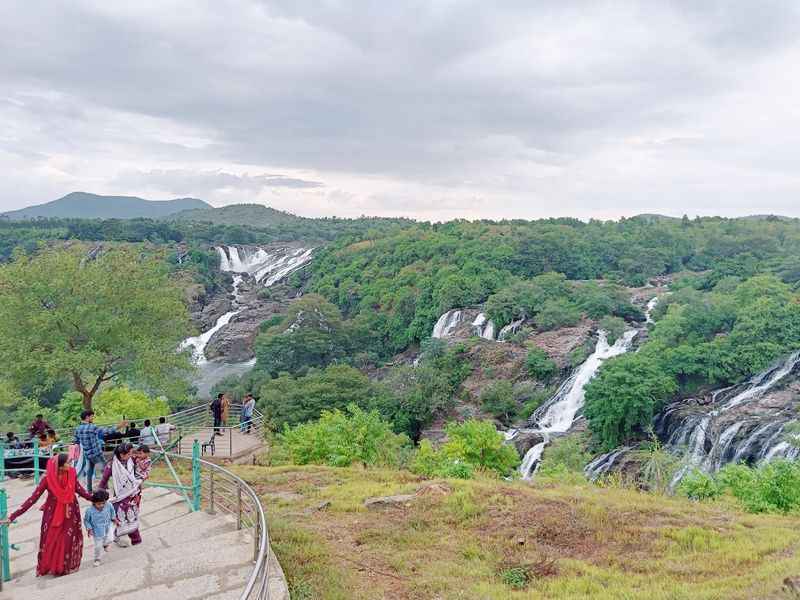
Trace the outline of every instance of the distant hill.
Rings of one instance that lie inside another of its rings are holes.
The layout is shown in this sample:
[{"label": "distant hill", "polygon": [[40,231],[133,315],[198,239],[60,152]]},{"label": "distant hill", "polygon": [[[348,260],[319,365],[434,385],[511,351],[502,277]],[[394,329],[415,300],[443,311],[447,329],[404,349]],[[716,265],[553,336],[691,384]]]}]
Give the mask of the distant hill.
[{"label": "distant hill", "polygon": [[259,204],[235,204],[217,208],[210,208],[187,210],[171,216],[170,219],[200,222],[209,222],[220,225],[245,225],[255,227],[268,227],[278,225],[287,225],[298,224],[308,220],[303,218]]},{"label": "distant hill", "polygon": [[42,204],[4,213],[1,216],[14,220],[42,218],[124,219],[139,218],[163,218],[178,212],[194,209],[211,209],[210,205],[201,200],[193,198],[184,198],[162,201],[152,201],[130,196],[106,196],[82,192],[73,192],[59,199]]}]

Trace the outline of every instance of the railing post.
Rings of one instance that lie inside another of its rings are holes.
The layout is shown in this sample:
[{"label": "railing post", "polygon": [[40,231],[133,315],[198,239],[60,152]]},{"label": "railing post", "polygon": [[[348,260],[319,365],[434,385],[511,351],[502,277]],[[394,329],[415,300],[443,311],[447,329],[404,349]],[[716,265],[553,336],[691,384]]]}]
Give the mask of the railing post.
[{"label": "railing post", "polygon": [[[10,569],[10,554],[8,531],[8,525],[0,525],[0,591],[2,588],[2,582],[11,580]],[[0,489],[0,520],[7,518],[7,493],[5,489]]]},{"label": "railing post", "polygon": [[33,451],[34,473],[34,484],[38,486],[40,479],[40,472],[39,457],[40,451],[38,438],[34,436],[33,441]]},{"label": "railing post", "polygon": [[195,440],[192,448],[192,478],[193,500],[193,511],[199,511],[201,506],[201,481],[200,458],[200,445],[198,440]]},{"label": "railing post", "polygon": [[209,503],[208,514],[215,514],[215,489],[214,470],[213,468],[209,470]]},{"label": "railing post", "polygon": [[237,482],[237,530],[242,530],[242,492],[241,485]]},{"label": "railing post", "polygon": [[253,562],[257,562],[259,548],[260,534],[261,525],[259,520],[256,517],[256,521],[253,536],[254,543],[253,554]]},{"label": "railing post", "polygon": [[233,430],[232,428],[228,430],[229,444],[229,457],[233,457],[232,445],[233,447]]},{"label": "railing post", "polygon": [[2,441],[0,441],[0,482],[5,481],[5,443]]}]

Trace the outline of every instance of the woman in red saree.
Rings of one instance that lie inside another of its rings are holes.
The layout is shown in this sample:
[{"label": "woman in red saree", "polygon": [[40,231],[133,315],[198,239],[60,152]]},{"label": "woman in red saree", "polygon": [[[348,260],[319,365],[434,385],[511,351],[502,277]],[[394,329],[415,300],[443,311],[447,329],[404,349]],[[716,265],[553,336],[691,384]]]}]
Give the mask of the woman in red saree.
[{"label": "woman in red saree", "polygon": [[80,512],[76,494],[91,502],[91,497],[77,480],[75,469],[67,464],[67,455],[59,454],[48,461],[45,476],[29,498],[14,512],[9,516],[8,522],[12,522],[33,506],[47,489],[48,495],[42,509],[43,511],[37,569],[37,576],[49,574],[56,576],[66,575],[79,569],[83,551],[83,537]]}]

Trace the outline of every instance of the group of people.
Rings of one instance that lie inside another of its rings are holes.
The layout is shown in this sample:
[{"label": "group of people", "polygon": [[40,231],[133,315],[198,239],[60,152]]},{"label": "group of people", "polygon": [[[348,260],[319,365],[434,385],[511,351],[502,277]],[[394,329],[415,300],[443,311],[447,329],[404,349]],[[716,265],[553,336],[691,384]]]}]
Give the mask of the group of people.
[{"label": "group of people", "polygon": [[[227,395],[223,393],[219,393],[210,404],[210,410],[213,416],[214,422],[214,429],[215,435],[223,435],[221,429],[227,427],[231,402]],[[249,434],[252,430],[252,419],[255,411],[256,399],[251,393],[247,393],[243,399],[239,425],[241,433]]]},{"label": "group of people", "polygon": [[[33,506],[46,491],[48,495],[43,507],[37,567],[37,576],[51,574],[57,576],[68,574],[78,569],[82,559],[84,542],[78,496],[92,503],[85,511],[83,523],[94,546],[94,566],[100,566],[104,553],[109,551],[112,543],[124,548],[129,544],[123,538],[128,537],[132,546],[142,543],[139,523],[142,499],[142,483],[149,477],[151,465],[149,446],[142,444],[136,447],[126,440],[116,446],[110,460],[105,461],[96,433],[92,436],[92,411],[83,411],[81,425],[75,433],[87,461],[87,488],[80,484],[78,471],[65,453],[55,455],[47,461],[46,474],[34,491],[2,524],[11,524]],[[98,464],[102,465],[102,473],[97,490],[92,491],[94,469]]]},{"label": "group of people", "polygon": [[26,432],[28,436],[26,440],[20,440],[18,436],[13,432],[7,432],[5,442],[5,447],[9,449],[25,449],[33,447],[34,441],[38,441],[39,448],[48,448],[58,443],[59,439],[57,433],[44,418],[42,414],[37,414]]}]

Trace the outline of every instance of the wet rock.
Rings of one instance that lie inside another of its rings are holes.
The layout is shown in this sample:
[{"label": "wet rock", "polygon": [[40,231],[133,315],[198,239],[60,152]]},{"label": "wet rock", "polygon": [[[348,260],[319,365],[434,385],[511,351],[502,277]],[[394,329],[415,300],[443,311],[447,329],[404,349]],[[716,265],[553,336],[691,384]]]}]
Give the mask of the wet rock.
[{"label": "wet rock", "polygon": [[527,432],[523,431],[523,432],[518,433],[512,441],[520,456],[524,457],[527,452],[534,446],[544,441],[544,436],[539,432],[532,432],[534,431]]}]

